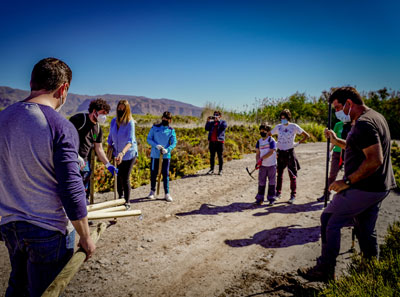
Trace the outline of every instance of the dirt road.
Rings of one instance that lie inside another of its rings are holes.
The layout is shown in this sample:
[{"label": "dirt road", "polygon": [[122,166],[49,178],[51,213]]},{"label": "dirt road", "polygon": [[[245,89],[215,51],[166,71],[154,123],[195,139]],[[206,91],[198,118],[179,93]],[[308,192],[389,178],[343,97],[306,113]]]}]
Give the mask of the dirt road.
[{"label": "dirt road", "polygon": [[[150,200],[145,198],[149,191],[149,185],[132,190],[131,200],[133,209],[141,209],[144,214],[142,220],[137,217],[118,219],[117,225],[111,225],[102,235],[95,255],[89,262],[84,264],[67,289],[64,296],[252,296],[292,296],[313,288],[295,274],[298,266],[311,265],[320,252],[320,240],[319,217],[324,204],[315,201],[323,192],[325,172],[325,143],[300,145],[296,150],[301,166],[298,179],[298,194],[294,205],[286,204],[289,197],[289,178],[285,171],[282,198],[273,206],[254,207],[253,204],[257,189],[257,182],[251,179],[244,168],[254,166],[255,155],[247,155],[243,159],[226,163],[223,176],[205,176],[206,169],[195,175],[171,182],[170,188],[174,201],[168,204],[165,200]],[[378,223],[378,231],[381,243],[389,223],[400,218],[400,197],[393,192],[383,203]],[[0,295],[4,294],[10,269],[6,249],[3,243],[0,247]],[[338,261],[337,274],[349,263],[350,228],[342,231],[342,250]],[[112,193],[97,195],[96,201],[113,200]]]}]

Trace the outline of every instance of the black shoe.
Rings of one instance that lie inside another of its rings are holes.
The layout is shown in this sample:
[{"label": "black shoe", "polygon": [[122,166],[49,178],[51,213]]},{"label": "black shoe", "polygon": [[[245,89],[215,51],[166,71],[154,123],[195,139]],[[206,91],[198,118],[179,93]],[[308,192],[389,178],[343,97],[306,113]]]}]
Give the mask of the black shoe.
[{"label": "black shoe", "polygon": [[[318,200],[316,201],[320,202],[324,202],[325,200],[325,194],[320,197],[316,199]],[[330,199],[330,193],[328,193],[328,197],[327,201],[331,200]]]},{"label": "black shoe", "polygon": [[212,169],[211,169],[205,174],[210,175],[214,174],[214,170]]},{"label": "black shoe", "polygon": [[222,172],[224,171],[220,170],[219,169],[218,175],[222,175]]},{"label": "black shoe", "polygon": [[335,280],[335,270],[334,266],[332,266],[325,264],[318,264],[312,267],[303,267],[298,269],[298,274],[304,278],[310,281],[313,281],[328,282],[332,280]]},{"label": "black shoe", "polygon": [[130,203],[126,202],[124,205],[127,211],[128,210],[131,208]]}]

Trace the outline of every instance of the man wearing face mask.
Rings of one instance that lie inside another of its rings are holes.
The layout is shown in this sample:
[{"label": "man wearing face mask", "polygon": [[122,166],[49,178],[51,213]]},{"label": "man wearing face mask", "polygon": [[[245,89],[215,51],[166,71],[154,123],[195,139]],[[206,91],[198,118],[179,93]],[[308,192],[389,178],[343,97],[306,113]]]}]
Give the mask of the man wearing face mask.
[{"label": "man wearing face mask", "polygon": [[79,235],[79,244],[86,252],[87,258],[91,257],[96,247],[90,237],[87,216],[84,187],[79,174],[78,159],[78,135],[73,125],[56,111],[65,103],[73,72],[63,61],[55,58],[46,58],[38,62],[32,70],[29,97],[8,107],[1,112],[0,123],[2,130],[0,134],[0,237],[4,240],[9,253],[11,272],[5,296],[40,296],[62,269],[72,256],[74,251],[74,232],[69,220]]},{"label": "man wearing face mask", "polygon": [[325,130],[325,135],[330,138],[331,142],[345,150],[344,173],[343,179],[333,182],[329,187],[329,191],[337,192],[330,203],[321,215],[321,232],[322,250],[316,266],[312,267],[299,269],[299,274],[309,280],[326,281],[334,278],[336,259],[340,250],[341,228],[345,226],[350,222],[354,222],[355,231],[363,257],[369,259],[378,256],[377,238],[375,226],[382,200],[388,195],[390,190],[396,186],[391,162],[390,151],[391,144],[390,133],[387,122],[381,114],[366,106],[356,89],[352,87],[343,87],[337,89],[330,95],[329,99],[336,111],[336,116],[343,121],[353,121],[354,125],[347,136],[346,140],[338,138],[332,130]]},{"label": "man wearing face mask", "polygon": [[226,121],[220,119],[222,115],[220,111],[214,111],[214,115],[207,118],[207,121],[205,126],[205,130],[209,132],[208,136],[210,155],[210,169],[206,174],[214,174],[215,158],[215,154],[219,155],[218,156],[219,170],[218,175],[222,175],[223,165],[223,156],[225,136],[225,131],[227,127]]},{"label": "man wearing face mask", "polygon": [[78,131],[80,144],[79,145],[79,157],[81,168],[81,175],[85,186],[87,199],[90,194],[90,189],[89,185],[90,181],[91,168],[92,164],[88,164],[90,153],[93,147],[100,161],[104,164],[111,174],[118,173],[118,171],[108,160],[102,145],[103,133],[100,125],[105,123],[108,114],[110,110],[109,104],[103,99],[99,98],[90,102],[88,109],[89,113],[79,113],[71,117],[70,120]]},{"label": "man wearing face mask", "polygon": [[[309,134],[302,129],[301,127],[294,123],[289,122],[291,118],[291,113],[289,109],[284,109],[280,114],[281,124],[277,124],[271,132],[272,135],[276,134],[278,135],[277,152],[277,176],[276,199],[280,199],[283,180],[283,171],[287,166],[290,180],[290,184],[291,194],[288,203],[293,204],[295,200],[297,188],[297,172],[300,167],[294,151],[294,148],[301,143],[305,142],[309,138]],[[295,143],[296,134],[302,135],[302,139],[299,142]]]}]

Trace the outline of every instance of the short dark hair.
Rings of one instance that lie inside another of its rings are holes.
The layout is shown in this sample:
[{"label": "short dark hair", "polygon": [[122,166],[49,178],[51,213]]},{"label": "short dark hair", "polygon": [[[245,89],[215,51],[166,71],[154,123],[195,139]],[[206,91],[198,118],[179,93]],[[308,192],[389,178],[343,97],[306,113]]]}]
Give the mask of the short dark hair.
[{"label": "short dark hair", "polygon": [[218,116],[222,116],[222,115],[221,111],[218,110],[214,111],[213,115],[214,114],[218,114]]},{"label": "short dark hair", "polygon": [[335,100],[337,100],[340,104],[344,105],[347,100],[348,99],[349,99],[355,104],[359,105],[363,105],[365,103],[364,102],[361,97],[357,90],[353,87],[339,87],[341,88],[336,88],[329,97],[329,102],[331,103]]},{"label": "short dark hair", "polygon": [[90,114],[93,110],[94,110],[98,111],[103,110],[107,112],[107,114],[110,110],[110,106],[104,99],[100,98],[93,100],[90,102],[88,110]]},{"label": "short dark hair", "polygon": [[70,84],[72,77],[72,72],[68,65],[64,62],[56,58],[49,57],[41,60],[35,65],[32,71],[31,76],[31,91],[45,90],[50,91],[56,90],[59,87],[64,83]]},{"label": "short dark hair", "polygon": [[290,121],[291,119],[291,113],[289,109],[285,109],[283,110],[282,110],[280,114],[280,118],[283,116],[285,116],[286,119]]},{"label": "short dark hair", "polygon": [[162,115],[162,117],[170,120],[171,118],[172,120],[172,116],[171,112],[167,111],[165,111]]},{"label": "short dark hair", "polygon": [[265,122],[263,123],[259,126],[259,130],[264,130],[268,132],[272,130],[272,128],[269,124],[268,126],[268,123]]}]

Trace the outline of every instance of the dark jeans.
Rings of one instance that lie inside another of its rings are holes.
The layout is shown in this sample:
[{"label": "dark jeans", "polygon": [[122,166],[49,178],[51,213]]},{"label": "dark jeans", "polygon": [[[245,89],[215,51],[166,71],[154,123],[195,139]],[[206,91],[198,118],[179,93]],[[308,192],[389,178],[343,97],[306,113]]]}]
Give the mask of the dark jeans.
[{"label": "dark jeans", "polygon": [[368,192],[350,188],[335,195],[330,203],[321,215],[321,239],[322,243],[321,262],[332,266],[336,266],[336,259],[340,251],[341,233],[341,228],[348,225],[350,223],[354,222],[355,226],[356,235],[360,245],[360,249],[364,257],[369,258],[378,255],[378,251],[377,238],[375,229],[375,225],[377,220],[380,206],[383,199],[387,196],[389,192]]},{"label": "dark jeans", "polygon": [[117,183],[117,189],[119,197],[125,196],[124,197],[127,203],[129,203],[131,190],[130,177],[133,165],[136,159],[136,156],[134,159],[122,161],[117,167],[118,167]]},{"label": "dark jeans", "polygon": [[16,221],[0,226],[0,231],[8,249],[11,266],[11,272],[5,297],[18,296],[41,296],[72,256],[74,251],[70,244],[75,233],[73,232],[67,236],[58,231],[53,231],[42,228],[23,221]]},{"label": "dark jeans", "polygon": [[[163,182],[165,194],[169,194],[169,175],[170,159],[163,159],[162,164],[162,170]],[[156,190],[156,183],[158,171],[159,163],[159,159],[157,158],[151,158],[151,190],[154,191]]]},{"label": "dark jeans", "polygon": [[295,154],[294,149],[285,150],[281,150],[277,149],[277,180],[276,193],[278,196],[281,192],[283,180],[283,172],[286,167],[288,168],[288,172],[290,180],[291,197],[295,197],[297,188],[297,172],[300,167]]},{"label": "dark jeans", "polygon": [[220,172],[223,168],[223,158],[224,144],[223,142],[215,141],[211,141],[209,142],[210,158],[210,169],[213,170],[214,170],[215,162],[215,155],[217,152],[218,157],[219,169]]}]

